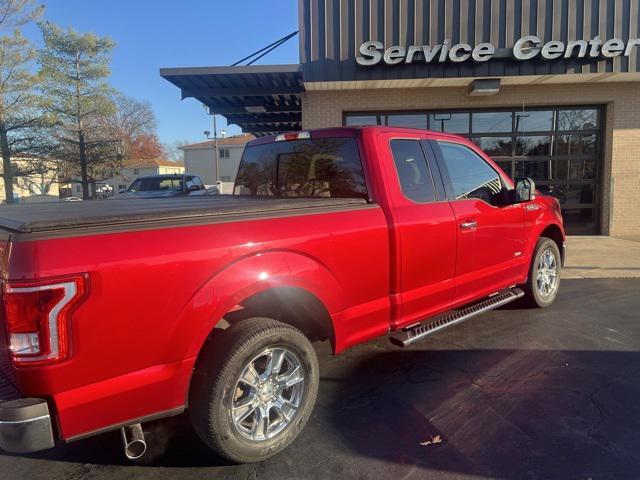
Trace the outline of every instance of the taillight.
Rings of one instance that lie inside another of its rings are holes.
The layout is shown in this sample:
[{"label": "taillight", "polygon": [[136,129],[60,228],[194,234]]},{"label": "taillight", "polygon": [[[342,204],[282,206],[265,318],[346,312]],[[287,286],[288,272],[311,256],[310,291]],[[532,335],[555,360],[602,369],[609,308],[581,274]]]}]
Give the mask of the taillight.
[{"label": "taillight", "polygon": [[78,276],[61,279],[57,278],[49,282],[10,282],[4,285],[3,294],[4,311],[10,351],[14,364],[22,366],[39,366],[60,362],[70,356],[70,313],[83,297],[86,286],[85,276]]}]

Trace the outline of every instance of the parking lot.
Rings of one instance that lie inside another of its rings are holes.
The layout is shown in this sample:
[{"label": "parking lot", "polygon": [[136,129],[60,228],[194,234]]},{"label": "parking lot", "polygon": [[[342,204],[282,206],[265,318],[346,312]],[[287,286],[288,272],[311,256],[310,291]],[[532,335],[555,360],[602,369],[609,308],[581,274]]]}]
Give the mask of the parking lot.
[{"label": "parking lot", "polygon": [[329,356],[327,344],[318,345],[321,367],[321,391],[314,415],[300,438],[286,451],[265,463],[239,466],[224,464],[210,455],[180,417],[145,426],[152,449],[146,465],[129,464],[124,458],[118,431],[28,457],[0,456],[0,478],[60,479],[125,478],[325,478],[571,478],[639,478],[640,467],[640,279],[565,279],[557,302],[547,310],[502,309],[474,319],[405,350],[391,346],[385,338],[354,348],[339,356]]}]

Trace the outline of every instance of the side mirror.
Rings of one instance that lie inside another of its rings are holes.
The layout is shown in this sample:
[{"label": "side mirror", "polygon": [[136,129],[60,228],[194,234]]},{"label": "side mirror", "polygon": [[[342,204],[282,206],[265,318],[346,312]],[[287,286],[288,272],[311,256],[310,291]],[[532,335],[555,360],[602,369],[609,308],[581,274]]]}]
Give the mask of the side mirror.
[{"label": "side mirror", "polygon": [[200,190],[200,188],[199,186],[195,184],[192,184],[187,186],[187,191],[192,192]]},{"label": "side mirror", "polygon": [[515,185],[514,198],[514,203],[520,203],[534,200],[536,195],[535,193],[536,189],[534,180],[529,177],[516,179]]}]

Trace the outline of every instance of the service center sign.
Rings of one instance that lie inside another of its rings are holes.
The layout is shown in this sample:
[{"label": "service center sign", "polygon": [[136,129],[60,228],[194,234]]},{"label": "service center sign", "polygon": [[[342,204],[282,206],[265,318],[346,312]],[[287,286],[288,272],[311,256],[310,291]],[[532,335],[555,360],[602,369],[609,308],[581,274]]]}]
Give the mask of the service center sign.
[{"label": "service center sign", "polygon": [[[412,45],[407,48],[403,46],[391,46],[385,50],[382,42],[376,41],[369,41],[362,44],[359,49],[360,56],[355,59],[357,63],[364,66],[371,66],[383,63],[389,65],[420,63],[440,63],[449,62],[458,63],[467,61],[484,62],[491,60],[496,54],[496,48],[490,43],[481,43],[473,47],[465,42],[452,45],[450,40],[445,40],[442,44],[434,45]],[[640,46],[640,39],[630,39],[626,42],[620,39],[615,38],[603,41],[597,36],[590,40],[578,40],[565,42],[559,41],[551,41],[544,43],[538,36],[528,35],[519,39],[510,50],[512,58],[523,61],[539,58],[548,60],[576,58],[580,59],[601,57],[612,58],[619,56],[629,57],[636,46]],[[498,57],[504,58],[505,54]]]}]

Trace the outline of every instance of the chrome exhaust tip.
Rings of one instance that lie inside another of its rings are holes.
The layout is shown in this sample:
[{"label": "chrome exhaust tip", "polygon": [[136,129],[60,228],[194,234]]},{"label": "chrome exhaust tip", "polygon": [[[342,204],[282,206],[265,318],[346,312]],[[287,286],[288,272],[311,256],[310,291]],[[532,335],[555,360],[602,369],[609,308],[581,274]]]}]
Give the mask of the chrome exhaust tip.
[{"label": "chrome exhaust tip", "polygon": [[126,457],[130,460],[137,460],[145,454],[147,447],[143,431],[140,423],[120,428],[124,446],[124,450]]}]

